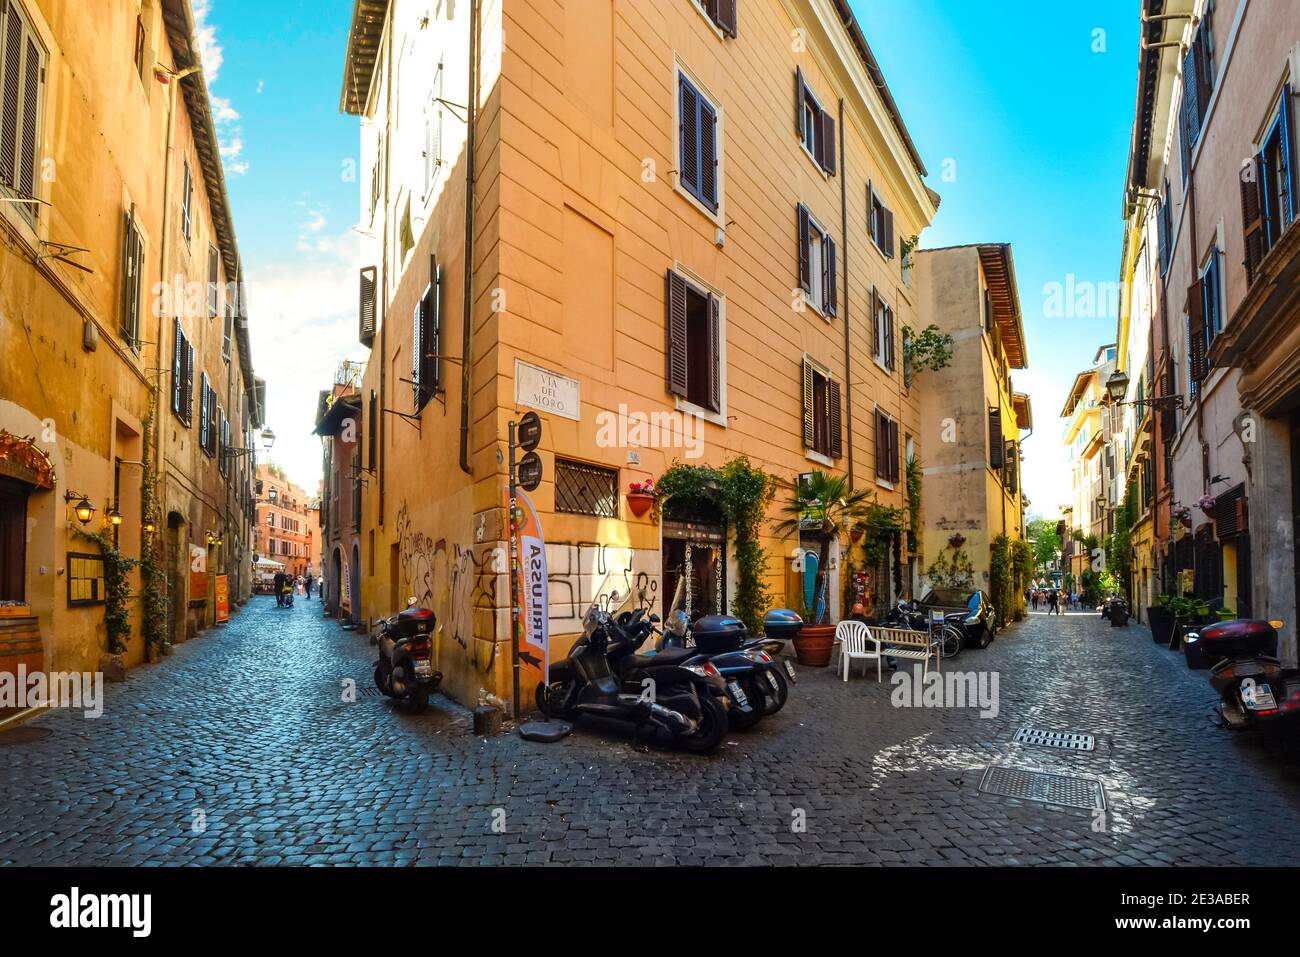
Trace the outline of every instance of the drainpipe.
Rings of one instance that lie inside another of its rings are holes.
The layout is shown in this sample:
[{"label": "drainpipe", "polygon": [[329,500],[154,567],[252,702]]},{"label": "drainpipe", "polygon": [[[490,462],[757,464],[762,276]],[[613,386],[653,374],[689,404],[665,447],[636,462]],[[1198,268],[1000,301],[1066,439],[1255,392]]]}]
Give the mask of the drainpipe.
[{"label": "drainpipe", "polygon": [[470,15],[469,87],[467,100],[466,191],[463,298],[460,428],[459,464],[462,471],[472,475],[472,468],[469,458],[469,428],[472,350],[472,302],[474,266],[473,260],[476,172],[475,136],[478,92],[478,70],[480,15],[479,0],[470,0]]},{"label": "drainpipe", "polygon": [[[393,46],[393,6],[390,2],[388,14],[385,60],[385,123],[382,148],[384,161],[383,216],[382,269],[379,292],[380,330],[379,410],[379,464],[377,476],[378,496],[378,524],[383,527],[385,514],[386,436],[386,417],[382,410],[387,407],[386,392],[388,361],[386,346],[387,336],[387,325],[389,249],[389,231],[388,227],[391,157]],[[345,586],[340,579],[340,588]]]},{"label": "drainpipe", "polygon": [[847,219],[847,172],[845,164],[845,151],[846,129],[844,119],[844,98],[839,99],[839,164],[841,187],[841,202],[844,294],[843,301],[845,381],[845,436],[847,456],[847,479],[850,489],[854,484],[854,475],[852,399],[853,385],[851,351],[849,289],[849,233]]}]

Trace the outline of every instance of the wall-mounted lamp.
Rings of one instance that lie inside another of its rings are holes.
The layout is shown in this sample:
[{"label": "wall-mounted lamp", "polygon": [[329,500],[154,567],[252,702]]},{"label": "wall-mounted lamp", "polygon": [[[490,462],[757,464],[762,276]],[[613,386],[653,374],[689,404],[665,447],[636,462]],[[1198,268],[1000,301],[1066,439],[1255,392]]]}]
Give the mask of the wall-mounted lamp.
[{"label": "wall-mounted lamp", "polygon": [[121,526],[123,519],[122,515],[115,505],[105,514],[107,519],[114,527]]},{"label": "wall-mounted lamp", "polygon": [[70,503],[75,499],[79,499],[73,507],[74,512],[78,520],[84,525],[88,524],[93,516],[95,508],[85,495],[69,490],[64,495],[65,503]]},{"label": "wall-mounted lamp", "polygon": [[217,546],[222,544],[222,532],[208,531],[206,534],[206,541],[209,546]]},{"label": "wall-mounted lamp", "polygon": [[146,521],[142,527],[144,532],[150,534],[156,531],[156,525],[151,521]]}]

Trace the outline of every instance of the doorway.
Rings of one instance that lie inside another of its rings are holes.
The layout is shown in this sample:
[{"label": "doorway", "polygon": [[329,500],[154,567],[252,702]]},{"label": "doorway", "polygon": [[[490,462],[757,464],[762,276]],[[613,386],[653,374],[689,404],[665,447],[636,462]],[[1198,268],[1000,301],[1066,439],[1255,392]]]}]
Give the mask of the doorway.
[{"label": "doorway", "polygon": [[24,602],[25,598],[27,501],[31,486],[13,479],[0,478],[0,601]]},{"label": "doorway", "polygon": [[676,506],[670,501],[665,508],[662,549],[662,584],[666,611],[670,609],[679,582],[685,576],[684,609],[692,622],[703,616],[725,614],[727,610],[726,571],[726,522],[717,508],[704,503],[688,507]]}]

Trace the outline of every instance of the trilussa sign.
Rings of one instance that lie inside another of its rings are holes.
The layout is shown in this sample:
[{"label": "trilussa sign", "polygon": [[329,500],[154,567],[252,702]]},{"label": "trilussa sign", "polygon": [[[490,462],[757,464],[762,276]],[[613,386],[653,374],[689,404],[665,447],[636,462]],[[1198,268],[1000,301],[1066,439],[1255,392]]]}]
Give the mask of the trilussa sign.
[{"label": "trilussa sign", "polygon": [[519,660],[524,667],[535,672],[540,680],[549,683],[549,606],[547,577],[548,573],[544,537],[537,515],[529,498],[523,490],[516,489],[517,507],[514,525],[518,563],[517,586],[519,590],[517,605],[521,611],[519,618]]}]

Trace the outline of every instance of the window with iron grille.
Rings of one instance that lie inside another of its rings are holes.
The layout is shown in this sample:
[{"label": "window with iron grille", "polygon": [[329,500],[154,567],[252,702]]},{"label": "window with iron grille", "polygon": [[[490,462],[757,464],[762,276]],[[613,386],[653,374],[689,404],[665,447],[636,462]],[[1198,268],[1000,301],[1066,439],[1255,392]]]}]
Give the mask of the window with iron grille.
[{"label": "window with iron grille", "polygon": [[557,458],[555,462],[555,511],[560,512],[610,518],[618,518],[618,470]]}]

